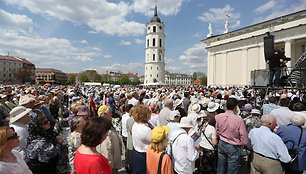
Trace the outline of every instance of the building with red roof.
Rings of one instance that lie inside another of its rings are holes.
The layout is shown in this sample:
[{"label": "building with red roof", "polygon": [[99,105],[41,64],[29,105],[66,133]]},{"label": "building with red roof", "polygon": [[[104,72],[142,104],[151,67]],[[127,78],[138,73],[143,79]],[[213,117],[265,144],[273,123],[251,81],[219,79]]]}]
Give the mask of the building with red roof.
[{"label": "building with red roof", "polygon": [[30,83],[34,83],[35,79],[35,65],[26,59],[15,56],[4,55],[0,55],[0,82],[6,84]]}]

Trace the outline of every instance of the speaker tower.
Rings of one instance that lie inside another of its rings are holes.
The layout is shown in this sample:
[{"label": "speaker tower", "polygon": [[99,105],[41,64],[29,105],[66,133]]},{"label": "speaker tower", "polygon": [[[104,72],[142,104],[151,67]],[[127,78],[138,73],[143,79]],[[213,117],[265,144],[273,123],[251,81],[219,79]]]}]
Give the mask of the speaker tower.
[{"label": "speaker tower", "polygon": [[273,56],[274,50],[274,35],[270,35],[268,32],[268,35],[264,37],[264,48],[265,60],[267,61],[268,58],[272,56]]}]

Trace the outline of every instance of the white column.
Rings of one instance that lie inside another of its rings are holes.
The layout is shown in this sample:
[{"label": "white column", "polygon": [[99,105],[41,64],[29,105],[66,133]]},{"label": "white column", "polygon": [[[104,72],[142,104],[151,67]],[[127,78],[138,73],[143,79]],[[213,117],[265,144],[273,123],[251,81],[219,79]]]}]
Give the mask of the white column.
[{"label": "white column", "polygon": [[213,58],[211,53],[208,51],[207,56],[208,56],[207,59],[207,85],[212,85],[214,80],[214,67],[213,69],[214,65]]},{"label": "white column", "polygon": [[223,85],[227,85],[227,60],[228,62],[227,58],[227,54],[229,53],[225,52],[223,54],[223,61],[224,59],[223,64],[223,73],[222,80],[221,80]]},{"label": "white column", "polygon": [[247,78],[249,73],[246,72],[248,72],[247,69],[248,65],[247,67],[248,63],[247,50],[245,47],[243,50],[242,48],[241,61],[241,79],[240,83],[243,84],[247,84],[248,78]]},{"label": "white column", "polygon": [[267,68],[267,64],[265,60],[264,51],[264,46],[262,45],[260,45],[258,49],[259,53],[258,51],[259,59],[259,64],[258,69],[266,69]]},{"label": "white column", "polygon": [[[294,40],[288,40],[286,41],[285,42],[285,56],[291,58],[293,58],[293,54],[291,54],[295,51],[292,49],[293,43],[292,45],[293,41]],[[290,62],[287,62],[287,66],[290,67],[295,65],[290,64],[292,63],[292,61],[288,61]]]}]

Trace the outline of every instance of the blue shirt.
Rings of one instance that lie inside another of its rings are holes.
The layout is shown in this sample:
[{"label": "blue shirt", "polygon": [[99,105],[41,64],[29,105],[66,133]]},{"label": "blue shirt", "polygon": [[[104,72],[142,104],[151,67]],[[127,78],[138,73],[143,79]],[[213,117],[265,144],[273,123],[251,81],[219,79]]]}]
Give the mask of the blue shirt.
[{"label": "blue shirt", "polygon": [[288,163],[291,159],[286,146],[283,142],[281,138],[270,130],[269,128],[265,126],[260,126],[262,127],[252,129],[249,134],[249,137],[253,151],[255,152],[271,158],[280,160],[281,162]]},{"label": "blue shirt", "polygon": [[270,114],[272,110],[279,108],[280,106],[273,103],[268,103],[270,104],[263,104],[262,108],[263,114],[263,115]]},{"label": "blue shirt", "polygon": [[[276,134],[280,136],[283,141],[283,142],[287,142],[286,145],[288,149],[292,149],[293,147],[291,146],[297,147],[301,132],[301,128],[294,125],[288,125],[286,126],[280,126],[276,132]],[[298,160],[296,160],[292,163],[290,165],[291,168],[295,170],[301,171],[306,170],[306,132],[304,131],[302,135],[299,147]],[[294,144],[289,142],[287,141],[290,140],[294,142]]]}]

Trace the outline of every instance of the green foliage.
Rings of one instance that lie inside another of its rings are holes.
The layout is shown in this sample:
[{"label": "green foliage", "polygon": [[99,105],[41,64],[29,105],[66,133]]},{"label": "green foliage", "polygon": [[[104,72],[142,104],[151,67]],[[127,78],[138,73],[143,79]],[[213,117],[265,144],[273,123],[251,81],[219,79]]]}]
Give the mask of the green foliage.
[{"label": "green foliage", "polygon": [[204,75],[200,77],[201,83],[202,85],[206,86],[207,84],[207,77],[204,73]]},{"label": "green foliage", "polygon": [[76,81],[76,75],[69,75],[66,83],[68,85],[74,85]]},{"label": "green foliage", "polygon": [[34,83],[34,80],[31,78],[34,76],[33,72],[29,69],[24,68],[20,68],[20,69],[16,71],[13,75],[13,76],[15,79],[23,84],[25,84],[27,82]]},{"label": "green foliage", "polygon": [[197,72],[194,72],[192,77],[192,81],[198,80],[197,79]]},{"label": "green foliage", "polygon": [[124,76],[123,74],[119,80],[119,84],[121,85],[126,84],[131,84],[131,82],[128,75],[124,74]]},{"label": "green foliage", "polygon": [[80,73],[80,77],[79,79],[81,83],[86,82],[101,82],[102,78],[95,70],[87,70],[85,71]]}]

